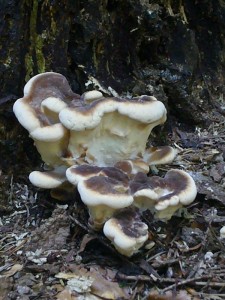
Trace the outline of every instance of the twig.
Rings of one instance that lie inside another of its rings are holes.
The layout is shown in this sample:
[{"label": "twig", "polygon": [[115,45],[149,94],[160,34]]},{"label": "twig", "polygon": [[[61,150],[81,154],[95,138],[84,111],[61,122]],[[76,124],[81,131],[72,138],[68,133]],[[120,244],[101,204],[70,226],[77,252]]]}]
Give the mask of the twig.
[{"label": "twig", "polygon": [[215,299],[212,297],[224,297],[222,298],[217,298],[220,299],[224,299],[225,295],[225,294],[211,293],[210,294],[206,293],[199,292],[198,294],[201,296],[207,297],[211,297],[210,299]]},{"label": "twig", "polygon": [[9,198],[9,203],[12,203],[13,193],[13,175],[11,175],[10,186],[9,197],[8,200]]},{"label": "twig", "polygon": [[[178,287],[181,286],[191,283],[195,282],[195,285],[198,280],[206,279],[210,279],[213,277],[209,276],[203,276],[201,277],[191,278],[180,281],[178,281],[175,283],[167,287],[160,291],[162,293],[164,293],[168,291]],[[205,285],[208,283],[203,284]],[[225,283],[224,284],[225,286]]]},{"label": "twig", "polygon": [[150,276],[142,275],[137,275],[135,276],[131,275],[127,275],[119,273],[117,273],[117,279],[125,280],[130,281],[138,281],[151,282],[153,281],[151,277]]},{"label": "twig", "polygon": [[28,227],[29,224],[29,220],[28,222],[30,215],[30,213],[28,205],[26,203],[24,204],[27,211],[27,218],[26,223]]},{"label": "twig", "polygon": [[9,257],[14,253],[21,249],[24,245],[30,238],[31,237],[26,237],[19,245],[13,248],[12,247],[9,249],[7,249],[7,252]]},{"label": "twig", "polygon": [[161,277],[157,272],[146,260],[142,259],[140,262],[140,266],[139,264],[140,268],[141,268],[150,276],[154,279],[154,277],[158,279],[161,279]]},{"label": "twig", "polygon": [[197,285],[208,285],[216,287],[223,287],[225,286],[225,282],[213,282],[207,283],[209,282],[197,281],[199,280],[210,279],[213,277],[211,276],[207,276],[205,275],[200,277],[185,279],[184,280],[173,278],[152,278],[151,276],[141,275],[131,276],[133,275],[127,275],[119,273],[117,273],[117,279],[125,280],[130,281],[136,281],[151,282],[155,282],[163,284],[164,283],[173,283],[173,284],[161,290],[160,289],[160,293],[164,293],[169,290],[171,290],[177,287],[181,286],[195,282],[194,284]]},{"label": "twig", "polygon": [[73,222],[87,232],[91,231],[88,229],[88,228],[75,218],[71,216],[70,215],[70,219],[73,221],[75,221]]},{"label": "twig", "polygon": [[168,265],[172,265],[179,262],[179,259],[176,258],[174,259],[167,260],[163,261],[159,261],[161,262],[157,261],[152,263],[152,267],[156,268],[160,268],[164,267]]},{"label": "twig", "polygon": [[195,285],[203,286],[218,287],[225,287],[225,282],[205,282],[199,281],[201,282],[195,282]]},{"label": "twig", "polygon": [[166,253],[166,251],[162,251],[152,256],[145,260],[148,262],[149,262],[155,259],[156,257],[161,256],[161,255]]}]

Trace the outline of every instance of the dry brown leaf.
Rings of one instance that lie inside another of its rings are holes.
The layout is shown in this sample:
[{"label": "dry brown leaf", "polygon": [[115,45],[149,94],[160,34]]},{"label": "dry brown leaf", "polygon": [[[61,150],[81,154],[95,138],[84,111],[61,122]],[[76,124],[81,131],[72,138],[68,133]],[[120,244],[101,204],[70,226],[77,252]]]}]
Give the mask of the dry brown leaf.
[{"label": "dry brown leaf", "polygon": [[3,273],[2,277],[8,277],[12,276],[19,271],[21,271],[23,267],[24,266],[20,264],[17,264],[13,265],[11,269]]},{"label": "dry brown leaf", "polygon": [[80,248],[78,252],[79,253],[84,251],[86,247],[87,244],[92,240],[96,239],[96,237],[92,235],[86,234],[85,234],[81,242]]},{"label": "dry brown leaf", "polygon": [[57,298],[55,299],[60,300],[74,300],[77,299],[73,296],[72,295],[72,291],[67,288],[64,289],[64,290],[57,294]]},{"label": "dry brown leaf", "polygon": [[67,273],[61,272],[57,274],[56,273],[55,277],[61,279],[66,279],[67,280],[75,277],[79,274],[71,273]]},{"label": "dry brown leaf", "polygon": [[[69,280],[67,282],[67,288],[78,292],[85,295],[86,300],[89,291],[89,286],[91,293],[97,296],[102,297],[105,299],[110,299],[110,300],[122,298],[123,299],[129,299],[130,297],[126,291],[119,286],[117,282],[111,281],[114,279],[108,277],[109,273],[104,269],[99,267],[97,268],[91,268],[89,271],[81,267],[81,268],[76,270],[76,273],[65,273],[61,272],[54,276],[57,278]],[[87,289],[80,290],[80,286],[88,287]],[[88,296],[91,300],[91,295]]]},{"label": "dry brown leaf", "polygon": [[94,278],[94,282],[92,284],[91,289],[92,293],[100,297],[102,297],[106,299],[121,299],[119,298],[125,299],[129,299],[130,297],[126,291],[120,287],[118,283],[113,281],[108,280],[102,276],[101,272],[108,273],[103,269],[99,268],[99,270],[97,271],[93,269],[89,272],[91,277]]}]

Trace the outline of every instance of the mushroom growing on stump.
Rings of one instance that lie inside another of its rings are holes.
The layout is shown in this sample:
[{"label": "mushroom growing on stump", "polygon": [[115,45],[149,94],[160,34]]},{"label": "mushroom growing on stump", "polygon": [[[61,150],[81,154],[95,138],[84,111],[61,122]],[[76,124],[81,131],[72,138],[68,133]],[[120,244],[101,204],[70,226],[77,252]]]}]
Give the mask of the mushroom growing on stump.
[{"label": "mushroom growing on stump", "polygon": [[47,171],[43,172],[39,171],[34,171],[30,173],[29,178],[30,182],[34,185],[40,188],[48,189],[52,189],[50,193],[53,198],[62,201],[71,199],[71,194],[74,194],[75,190],[75,188],[72,184],[68,182],[66,175],[65,175],[67,167],[65,166],[59,166],[52,170]]},{"label": "mushroom growing on stump", "polygon": [[[101,166],[112,166],[121,161],[129,161],[132,166],[132,174],[142,171],[147,173],[155,151],[157,156],[159,153],[167,152],[168,147],[157,148],[145,149],[148,137],[154,127],[165,122],[166,118],[166,109],[163,103],[151,96],[142,96],[131,99],[119,98],[114,97],[108,98],[103,97],[102,93],[98,91],[89,91],[80,96],[73,93],[65,77],[60,74],[52,72],[48,72],[34,76],[25,86],[24,91],[24,97],[16,101],[13,108],[16,116],[21,124],[28,130],[44,162],[53,168],[62,165],[69,166],[86,163]],[[154,164],[167,163],[168,159],[157,163]],[[172,158],[170,157],[169,162],[176,156],[175,151]]]},{"label": "mushroom growing on stump", "polygon": [[44,162],[53,167],[63,164],[61,157],[66,153],[69,140],[69,131],[61,123],[58,116],[60,111],[67,106],[68,103],[75,99],[80,99],[79,95],[73,93],[65,77],[57,73],[49,72],[34,76],[33,78],[28,81],[24,88],[24,97],[16,101],[13,107],[14,112],[21,125],[27,129],[34,140],[36,146]]},{"label": "mushroom growing on stump", "polygon": [[145,150],[144,156],[143,159],[135,159],[125,160],[117,162],[114,166],[119,168],[128,174],[133,175],[139,173],[137,172],[142,172],[147,174],[149,171],[149,165],[152,170],[153,171],[157,171],[155,166],[164,164],[168,164],[172,162],[177,154],[177,150],[169,146],[163,146],[159,147],[151,147]]},{"label": "mushroom growing on stump", "polygon": [[100,166],[112,166],[119,161],[134,159],[140,159],[144,160],[146,144],[148,138],[151,132],[154,127],[165,122],[166,118],[166,110],[164,104],[153,97],[149,96],[142,96],[131,100],[119,98],[106,98],[102,97],[98,99],[86,100],[85,96],[80,98],[85,100],[79,103],[73,102],[70,104],[59,113],[59,118],[61,122],[70,132],[70,139],[68,149],[71,154],[71,164],[73,165],[75,161],[81,159],[87,163]]},{"label": "mushroom growing on stump", "polygon": [[197,189],[194,181],[190,175],[182,170],[172,169],[166,173],[164,179],[157,176],[146,177],[148,176],[142,173],[138,173],[131,182],[130,185],[131,193],[134,197],[134,202],[133,204],[141,209],[149,209],[154,212],[156,217],[162,220],[169,220],[176,211],[183,206],[188,205],[193,202],[195,198],[197,193]]},{"label": "mushroom growing on stump", "polygon": [[148,239],[148,228],[147,224],[143,223],[140,218],[140,213],[134,207],[130,207],[122,210],[114,214],[114,216],[106,222],[104,226],[103,231],[106,237],[110,239],[118,252],[126,256],[130,257],[139,250]]},{"label": "mushroom growing on stump", "polygon": [[118,168],[130,176],[137,174],[139,172],[143,172],[147,174],[149,171],[149,165],[141,159],[135,159],[131,160],[125,160],[117,162],[114,166],[114,167]]},{"label": "mushroom growing on stump", "polygon": [[94,166],[83,165],[79,166],[70,167],[66,173],[68,179],[72,184],[76,185],[80,195],[82,202],[87,205],[89,212],[90,217],[89,221],[89,225],[94,229],[98,229],[102,228],[106,220],[110,218],[115,211],[129,206],[133,203],[133,198],[130,194],[129,185],[129,179],[125,173],[118,169],[114,167],[100,167]]},{"label": "mushroom growing on stump", "polygon": [[113,243],[120,253],[130,256],[137,251],[147,239],[147,225],[141,222],[139,212],[148,208],[154,211],[157,217],[163,219],[169,219],[175,211],[183,205],[187,205],[193,201],[196,195],[196,187],[194,181],[186,172],[179,170],[170,170],[163,179],[157,176],[148,177],[149,168],[161,164],[170,163],[175,157],[178,151],[168,146],[146,148],[146,143],[151,132],[154,127],[166,121],[166,109],[163,103],[151,96],[145,95],[131,99],[113,97],[105,98],[100,91],[89,91],[81,95],[74,94],[65,77],[57,73],[49,72],[35,76],[25,85],[23,98],[16,100],[13,109],[18,120],[29,132],[43,160],[48,166],[48,171],[43,172],[35,171],[30,173],[30,182],[39,187],[52,189],[52,196],[58,199],[73,195],[76,186],[82,201],[87,205],[90,215],[89,224],[95,229],[101,229],[104,225],[104,233]]},{"label": "mushroom growing on stump", "polygon": [[53,170],[48,171],[44,172],[36,171],[31,172],[29,176],[29,180],[30,180],[32,184],[38,187],[48,189],[57,188],[67,181],[67,179],[65,175],[66,169],[66,167],[65,166],[62,166],[58,167]]},{"label": "mushroom growing on stump", "polygon": [[155,167],[158,165],[168,164],[172,162],[177,154],[177,150],[169,146],[162,146],[158,147],[151,147],[145,150],[144,160],[150,167],[151,171],[157,174],[158,173],[158,169]]}]

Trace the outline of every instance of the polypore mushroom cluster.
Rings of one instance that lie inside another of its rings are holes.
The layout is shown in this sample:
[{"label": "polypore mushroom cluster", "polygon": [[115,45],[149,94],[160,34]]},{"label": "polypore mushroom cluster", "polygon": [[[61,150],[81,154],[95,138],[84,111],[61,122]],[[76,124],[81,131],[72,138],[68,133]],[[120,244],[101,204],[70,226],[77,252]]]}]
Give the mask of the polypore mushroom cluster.
[{"label": "polypore mushroom cluster", "polygon": [[131,99],[112,97],[105,98],[100,91],[90,91],[80,95],[73,93],[65,77],[58,73],[48,72],[36,76],[29,80],[24,89],[24,97],[16,101],[13,108],[16,116],[21,124],[27,129],[48,169],[46,172],[34,171],[30,174],[29,179],[35,186],[52,189],[68,189],[69,185],[76,186],[83,202],[87,205],[90,217],[89,225],[96,230],[103,229],[104,234],[111,240],[117,250],[124,255],[131,256],[144,244],[148,237],[147,225],[142,222],[140,217],[143,210],[150,209],[159,219],[168,220],[177,209],[192,202],[195,198],[197,193],[195,183],[189,174],[180,170],[171,170],[162,178],[155,176],[148,177],[149,167],[172,162],[176,155],[176,150],[168,146],[146,148],[146,143],[151,132],[154,127],[165,122],[166,118],[166,109],[163,103],[151,96],[142,96]]}]

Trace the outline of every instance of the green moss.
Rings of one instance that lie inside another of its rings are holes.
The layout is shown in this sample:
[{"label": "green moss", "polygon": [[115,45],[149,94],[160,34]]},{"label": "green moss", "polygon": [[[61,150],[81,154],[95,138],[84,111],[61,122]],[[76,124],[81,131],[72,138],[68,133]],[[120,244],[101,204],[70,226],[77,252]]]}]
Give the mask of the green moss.
[{"label": "green moss", "polygon": [[34,75],[34,58],[33,56],[34,54],[37,62],[37,68],[38,73],[45,72],[45,58],[43,52],[43,48],[45,37],[45,35],[42,36],[37,34],[37,22],[38,4],[38,0],[34,0],[30,2],[32,3],[32,7],[30,19],[30,45],[29,50],[25,57],[26,78],[26,82],[27,81]]},{"label": "green moss", "polygon": [[57,31],[57,24],[54,19],[53,16],[53,12],[51,8],[50,7],[51,19],[51,30],[53,35],[55,36],[55,35]]},{"label": "green moss", "polygon": [[34,65],[32,56],[28,53],[25,56],[25,62],[26,72],[25,81],[27,82],[33,75],[33,67]]},{"label": "green moss", "polygon": [[45,58],[42,51],[43,51],[44,40],[42,36],[40,35],[39,34],[36,38],[36,55],[38,68],[38,72],[40,73],[45,72]]}]

